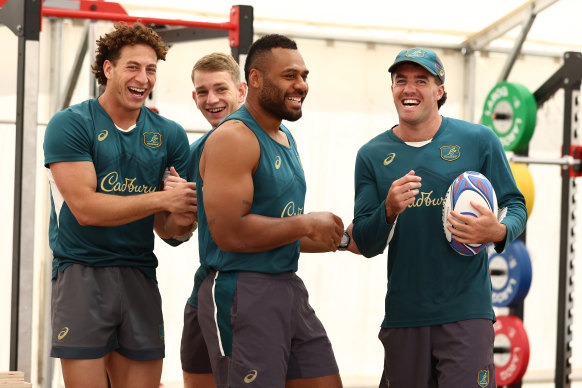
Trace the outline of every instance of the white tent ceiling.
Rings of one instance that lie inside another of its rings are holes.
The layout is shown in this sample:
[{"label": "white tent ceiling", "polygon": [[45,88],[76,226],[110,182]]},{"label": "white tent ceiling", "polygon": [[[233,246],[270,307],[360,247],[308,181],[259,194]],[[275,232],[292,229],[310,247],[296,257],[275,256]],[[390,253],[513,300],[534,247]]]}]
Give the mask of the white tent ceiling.
[{"label": "white tent ceiling", "polygon": [[[225,20],[231,6],[240,3],[254,6],[255,32],[262,33],[276,31],[297,36],[393,43],[400,42],[404,45],[421,44],[436,47],[461,47],[463,42],[525,5],[548,3],[548,1],[530,0],[489,0],[485,1],[445,0],[438,1],[430,0],[400,1],[360,0],[356,2],[297,0],[288,4],[270,0],[250,0],[238,3],[227,0],[200,1],[184,0],[175,0],[161,6],[159,0],[120,0],[130,14],[192,20]],[[561,55],[565,51],[582,51],[582,0],[557,0],[538,14],[523,46],[524,51]],[[521,28],[516,27],[501,38],[492,42],[488,49],[510,49]]]}]

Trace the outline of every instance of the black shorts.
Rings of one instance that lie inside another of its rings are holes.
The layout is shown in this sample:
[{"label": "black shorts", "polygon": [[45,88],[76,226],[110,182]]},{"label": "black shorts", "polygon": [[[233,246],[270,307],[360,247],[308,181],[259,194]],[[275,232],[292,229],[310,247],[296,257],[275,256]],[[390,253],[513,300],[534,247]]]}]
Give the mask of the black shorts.
[{"label": "black shorts", "polygon": [[124,267],[89,267],[75,264],[66,268],[63,273],[59,271],[56,278],[52,280],[52,341],[51,356],[56,358],[79,359],[94,359],[103,357],[114,350],[132,360],[141,361],[161,359],[165,356],[164,339],[164,327],[160,294],[155,280],[147,277],[138,268]]},{"label": "black shorts", "polygon": [[487,319],[472,319],[441,325],[406,328],[384,328],[380,330],[379,337],[385,349],[384,371],[379,387],[384,388],[447,387],[482,388],[496,388],[493,355],[494,333],[492,321]]},{"label": "black shorts", "polygon": [[204,374],[210,374],[212,371],[207,347],[203,337],[199,322],[197,309],[187,302],[184,311],[184,323],[181,341],[180,355],[181,355],[182,370],[189,373]]},{"label": "black shorts", "polygon": [[248,387],[250,382],[254,388],[267,388],[284,387],[286,380],[301,378],[313,378],[337,374],[338,370],[331,344],[322,325],[308,301],[308,294],[301,279],[293,273],[273,275],[250,272],[210,273],[203,282],[198,295],[198,308],[199,320],[209,351],[213,372],[218,388],[229,387]]}]

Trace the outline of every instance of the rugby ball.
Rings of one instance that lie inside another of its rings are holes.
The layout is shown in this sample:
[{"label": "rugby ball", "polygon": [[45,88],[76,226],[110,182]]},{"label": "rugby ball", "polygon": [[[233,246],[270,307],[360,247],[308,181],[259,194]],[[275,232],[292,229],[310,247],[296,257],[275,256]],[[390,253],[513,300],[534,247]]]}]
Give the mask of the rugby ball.
[{"label": "rugby ball", "polygon": [[450,225],[447,219],[451,210],[464,215],[469,215],[477,217],[481,214],[471,205],[471,201],[478,203],[491,210],[497,217],[498,211],[498,207],[495,192],[489,180],[482,173],[471,171],[466,171],[457,177],[449,187],[443,202],[442,221],[446,238],[453,250],[462,255],[467,256],[473,256],[485,248],[487,244],[465,244],[457,242],[446,226]]}]

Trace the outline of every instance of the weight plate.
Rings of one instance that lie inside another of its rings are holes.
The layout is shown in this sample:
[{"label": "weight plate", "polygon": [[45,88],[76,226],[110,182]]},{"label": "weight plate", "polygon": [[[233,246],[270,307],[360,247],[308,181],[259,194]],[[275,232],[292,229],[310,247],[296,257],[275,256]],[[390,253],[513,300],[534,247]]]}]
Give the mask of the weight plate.
[{"label": "weight plate", "polygon": [[492,294],[492,302],[494,307],[512,307],[520,305],[528,294],[530,288],[532,276],[532,268],[530,256],[524,243],[520,240],[515,240],[500,254],[496,253],[492,245],[488,247],[489,259],[489,266],[491,274]]},{"label": "weight plate", "polygon": [[522,322],[517,316],[498,316],[494,326],[495,337],[494,344],[494,353],[495,375],[497,386],[509,386],[520,382],[528,367],[530,349],[528,337]]},{"label": "weight plate", "polygon": [[523,163],[510,163],[510,167],[512,172],[518,188],[520,192],[524,195],[528,217],[528,219],[534,206],[535,196],[535,189],[533,179],[530,171],[527,165]]},{"label": "weight plate", "polygon": [[537,104],[533,95],[524,85],[516,83],[501,82],[492,89],[486,99],[481,120],[483,124],[491,128],[498,136],[505,150],[518,152],[526,147],[533,135],[535,129],[537,117]]}]

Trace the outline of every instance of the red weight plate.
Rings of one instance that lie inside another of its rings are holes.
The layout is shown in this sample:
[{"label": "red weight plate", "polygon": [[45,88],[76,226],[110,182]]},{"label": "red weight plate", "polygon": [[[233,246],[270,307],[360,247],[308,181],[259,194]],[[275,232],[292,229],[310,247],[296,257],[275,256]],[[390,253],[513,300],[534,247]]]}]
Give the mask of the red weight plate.
[{"label": "red weight plate", "polygon": [[494,358],[496,382],[498,386],[508,386],[520,382],[528,366],[530,349],[528,337],[522,322],[517,316],[498,316],[494,327],[495,335],[494,350],[495,348]]}]

